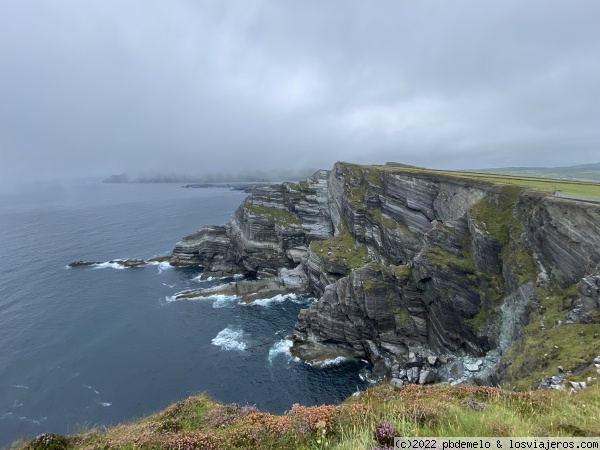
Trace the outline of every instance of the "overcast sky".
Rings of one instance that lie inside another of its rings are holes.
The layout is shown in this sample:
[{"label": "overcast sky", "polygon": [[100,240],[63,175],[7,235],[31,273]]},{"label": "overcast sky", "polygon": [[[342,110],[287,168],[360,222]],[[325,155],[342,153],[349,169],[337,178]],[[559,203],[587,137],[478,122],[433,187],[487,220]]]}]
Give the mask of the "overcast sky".
[{"label": "overcast sky", "polygon": [[330,167],[337,160],[371,163],[394,161],[440,168],[473,168],[515,165],[568,165],[600,161],[600,2],[596,0],[409,1],[245,0],[234,1],[150,0],[0,0],[0,177],[6,182],[18,177],[105,175],[127,171],[202,173],[281,167]]}]

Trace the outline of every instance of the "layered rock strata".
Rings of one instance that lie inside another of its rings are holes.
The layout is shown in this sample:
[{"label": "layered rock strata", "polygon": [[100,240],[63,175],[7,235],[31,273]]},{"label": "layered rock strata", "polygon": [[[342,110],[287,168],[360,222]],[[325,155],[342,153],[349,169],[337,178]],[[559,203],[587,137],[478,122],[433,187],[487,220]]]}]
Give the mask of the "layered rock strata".
[{"label": "layered rock strata", "polygon": [[[541,290],[564,289],[583,280],[579,290],[581,317],[596,319],[585,312],[598,307],[598,276],[600,269],[600,205],[554,197],[547,193],[439,172],[402,166],[360,166],[338,162],[331,171],[320,171],[304,182],[259,187],[247,198],[224,227],[208,226],[178,242],[171,259],[172,265],[202,265],[206,275],[248,274],[269,282],[269,292],[310,291],[318,298],[309,308],[301,312],[292,336],[294,354],[308,360],[336,354],[368,359],[377,369],[405,382],[476,378],[483,383],[495,377],[495,367],[505,349],[517,339],[531,309],[536,307]],[[246,292],[243,280],[229,289]]]}]

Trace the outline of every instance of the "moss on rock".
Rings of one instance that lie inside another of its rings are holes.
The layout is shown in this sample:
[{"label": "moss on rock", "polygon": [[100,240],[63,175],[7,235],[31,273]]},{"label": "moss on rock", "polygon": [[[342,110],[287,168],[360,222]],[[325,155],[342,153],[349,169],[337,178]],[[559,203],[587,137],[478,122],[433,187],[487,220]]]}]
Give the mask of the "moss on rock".
[{"label": "moss on rock", "polygon": [[532,312],[529,324],[522,328],[522,338],[511,346],[506,352],[503,358],[505,386],[513,389],[522,390],[535,389],[543,378],[558,373],[558,366],[562,366],[566,372],[571,371],[566,377],[580,380],[590,376],[596,376],[595,368],[591,361],[600,354],[600,340],[597,336],[599,328],[598,324],[567,323],[567,317],[577,296],[577,284],[564,289],[546,290],[538,288],[536,293],[539,299],[538,307]]},{"label": "moss on rock", "polygon": [[349,270],[359,268],[367,264],[370,260],[366,246],[357,242],[346,227],[342,227],[340,231],[337,235],[326,240],[318,241],[312,241],[310,245],[310,250],[318,256],[323,261],[325,266],[329,262],[346,265]]},{"label": "moss on rock", "polygon": [[268,220],[280,225],[300,225],[301,221],[285,209],[261,205],[254,204],[248,201],[244,202],[244,208],[249,212],[266,217]]}]

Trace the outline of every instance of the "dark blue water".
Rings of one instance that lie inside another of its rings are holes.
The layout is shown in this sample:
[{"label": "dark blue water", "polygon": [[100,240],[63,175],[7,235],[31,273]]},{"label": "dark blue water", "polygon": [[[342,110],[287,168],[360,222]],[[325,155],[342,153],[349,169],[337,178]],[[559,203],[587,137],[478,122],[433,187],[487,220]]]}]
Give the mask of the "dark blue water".
[{"label": "dark blue water", "polygon": [[177,185],[84,183],[70,186],[41,186],[27,193],[0,197],[0,448],[18,438],[46,432],[71,433],[85,427],[110,424],[147,414],[194,393],[207,392],[220,401],[255,404],[274,413],[286,410],[295,402],[308,405],[340,401],[365,383],[358,377],[365,364],[355,361],[319,369],[291,359],[282,338],[290,332],[299,312],[311,299],[285,298],[248,306],[239,304],[235,299],[211,299],[168,302],[173,293],[198,286],[198,269],[174,269],[163,265],[132,269],[98,268],[68,269],[64,266],[74,260],[106,261],[117,258],[146,258],[171,252],[176,240],[207,223],[223,224],[247,194],[221,189],[183,189]]}]

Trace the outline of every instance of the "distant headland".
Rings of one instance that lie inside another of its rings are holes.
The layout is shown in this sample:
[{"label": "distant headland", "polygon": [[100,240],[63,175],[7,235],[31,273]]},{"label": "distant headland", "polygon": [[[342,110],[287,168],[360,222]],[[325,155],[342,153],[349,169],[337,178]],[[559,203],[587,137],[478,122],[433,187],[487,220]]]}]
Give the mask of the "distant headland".
[{"label": "distant headland", "polygon": [[128,172],[112,175],[102,181],[106,183],[209,183],[264,183],[288,180],[296,181],[310,177],[314,173],[316,169],[312,168],[304,168],[302,169],[289,169],[269,170],[253,171],[229,174],[217,173],[201,175],[192,175],[173,173],[159,173],[147,174],[141,173],[133,175]]}]

